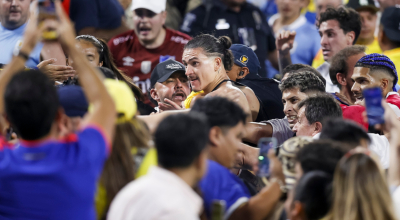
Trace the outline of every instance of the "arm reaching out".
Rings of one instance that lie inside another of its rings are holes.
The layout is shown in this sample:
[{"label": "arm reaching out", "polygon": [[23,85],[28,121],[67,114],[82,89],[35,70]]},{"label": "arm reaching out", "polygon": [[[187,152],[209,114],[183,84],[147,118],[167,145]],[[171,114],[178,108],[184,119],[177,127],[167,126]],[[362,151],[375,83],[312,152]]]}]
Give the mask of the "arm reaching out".
[{"label": "arm reaching out", "polygon": [[56,1],[56,8],[59,19],[57,26],[59,36],[59,40],[66,52],[73,58],[74,62],[73,66],[76,71],[80,73],[80,82],[88,101],[92,106],[92,110],[84,118],[83,126],[90,124],[94,124],[102,128],[105,133],[105,135],[108,140],[112,140],[117,113],[116,115],[115,103],[107,91],[103,83],[103,80],[100,73],[88,62],[86,58],[75,46],[75,36],[73,26],[63,10],[59,1]]}]

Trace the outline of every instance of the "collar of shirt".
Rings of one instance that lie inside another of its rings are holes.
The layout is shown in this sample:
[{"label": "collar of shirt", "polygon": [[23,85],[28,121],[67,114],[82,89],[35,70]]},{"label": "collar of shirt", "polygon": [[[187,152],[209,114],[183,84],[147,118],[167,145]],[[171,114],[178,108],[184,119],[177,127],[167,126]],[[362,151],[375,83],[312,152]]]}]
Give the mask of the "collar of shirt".
[{"label": "collar of shirt", "polygon": [[162,168],[156,166],[152,166],[154,167],[151,167],[147,175],[148,177],[156,179],[164,184],[167,184],[174,187],[175,188],[179,188],[183,195],[184,194],[187,198],[188,204],[193,204],[193,208],[195,208],[196,213],[200,214],[200,212],[202,208],[203,201],[201,197],[185,182],[178,176],[172,172]]},{"label": "collar of shirt", "polygon": [[0,31],[11,31],[11,32],[23,34],[27,25],[28,21],[26,23],[19,27],[15,29],[11,30],[6,28],[0,23]]},{"label": "collar of shirt", "polygon": [[318,133],[316,134],[311,138],[315,140],[321,139],[320,138],[321,133]]},{"label": "collar of shirt", "polygon": [[387,99],[390,95],[400,95],[396,92],[392,91],[393,92],[389,92],[386,96]]},{"label": "collar of shirt", "polygon": [[[303,25],[307,22],[307,20],[304,15],[300,15],[294,22],[288,25],[283,26],[278,32],[277,30],[276,37],[280,32],[282,30],[295,30],[302,26]],[[275,14],[268,20],[268,24],[272,27],[274,23],[280,16],[280,14]]]}]

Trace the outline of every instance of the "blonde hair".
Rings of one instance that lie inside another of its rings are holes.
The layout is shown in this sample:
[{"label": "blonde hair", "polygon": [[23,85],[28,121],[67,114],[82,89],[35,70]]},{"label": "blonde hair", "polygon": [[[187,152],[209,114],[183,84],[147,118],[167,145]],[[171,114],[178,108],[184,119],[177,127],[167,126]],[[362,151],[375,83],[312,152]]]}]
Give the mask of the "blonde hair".
[{"label": "blonde hair", "polygon": [[373,159],[364,153],[357,153],[352,155],[343,157],[339,162],[334,173],[333,190],[333,205],[327,219],[332,220],[376,220],[380,219],[391,220],[396,220],[392,202],[388,187],[383,174]]}]

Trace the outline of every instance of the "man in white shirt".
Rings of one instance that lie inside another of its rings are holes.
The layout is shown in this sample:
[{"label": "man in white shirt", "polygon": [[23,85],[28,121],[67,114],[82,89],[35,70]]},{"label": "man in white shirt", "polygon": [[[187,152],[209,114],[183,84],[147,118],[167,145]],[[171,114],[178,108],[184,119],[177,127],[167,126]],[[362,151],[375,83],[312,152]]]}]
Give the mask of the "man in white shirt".
[{"label": "man in white shirt", "polygon": [[352,9],[347,9],[343,7],[339,7],[338,9],[328,8],[325,12],[321,14],[318,23],[318,27],[321,38],[321,46],[323,57],[325,61],[322,65],[320,65],[317,69],[326,80],[326,92],[330,93],[339,92],[339,88],[333,84],[330,78],[329,71],[330,63],[333,56],[341,50],[347,47],[352,45],[356,42],[361,30],[361,22],[360,17],[358,13]]},{"label": "man in white shirt", "polygon": [[349,120],[345,120],[337,118],[334,118],[324,121],[325,125],[321,132],[320,139],[328,139],[344,143],[352,147],[356,147],[361,146],[369,149],[376,153],[380,160],[382,167],[386,170],[389,166],[389,142],[386,136],[372,133],[368,133],[359,125]]},{"label": "man in white shirt", "polygon": [[[158,163],[160,167],[152,167],[147,175],[130,183],[119,192],[111,204],[107,219],[118,220],[131,220],[135,219],[142,220],[158,219],[165,220],[198,220],[203,203],[202,199],[193,189],[206,172],[207,168],[207,158],[208,154],[206,146],[208,142],[209,130],[205,117],[201,114],[178,114],[167,117],[160,123],[155,133],[155,143],[158,155]],[[175,136],[179,134],[178,138]]]}]

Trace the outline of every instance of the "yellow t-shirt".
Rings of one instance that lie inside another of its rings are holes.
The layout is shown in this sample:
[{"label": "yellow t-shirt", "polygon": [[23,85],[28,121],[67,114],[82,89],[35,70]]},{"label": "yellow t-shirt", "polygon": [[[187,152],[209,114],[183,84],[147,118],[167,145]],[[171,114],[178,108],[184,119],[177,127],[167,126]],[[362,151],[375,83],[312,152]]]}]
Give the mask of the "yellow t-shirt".
[{"label": "yellow t-shirt", "polygon": [[[369,45],[363,45],[366,46],[366,54],[370,54],[375,53],[382,54],[382,51],[379,45],[377,38],[375,37],[373,42]],[[358,45],[362,45],[364,44],[360,44]]]},{"label": "yellow t-shirt", "polygon": [[190,109],[191,102],[194,97],[202,93],[204,93],[204,91],[196,92],[192,91],[185,101],[184,102],[184,106],[186,109]]},{"label": "yellow t-shirt", "polygon": [[[395,48],[395,49],[384,51],[383,54],[389,57],[394,64],[395,64],[398,76],[399,78],[400,64],[400,48]],[[398,84],[400,85],[399,81]]]}]

